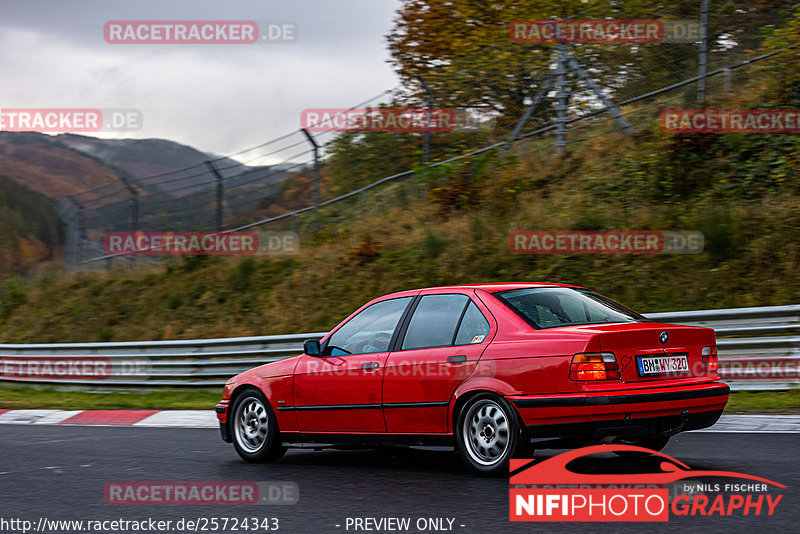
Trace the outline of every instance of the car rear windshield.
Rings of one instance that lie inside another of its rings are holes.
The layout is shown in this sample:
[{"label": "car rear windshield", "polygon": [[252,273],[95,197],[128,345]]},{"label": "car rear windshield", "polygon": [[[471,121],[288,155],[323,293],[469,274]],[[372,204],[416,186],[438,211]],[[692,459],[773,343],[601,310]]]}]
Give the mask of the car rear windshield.
[{"label": "car rear windshield", "polygon": [[538,328],[548,328],[575,325],[611,323],[627,323],[647,320],[644,317],[599,294],[583,289],[556,287],[558,288],[525,288],[509,290],[493,293],[497,298],[533,327]]}]

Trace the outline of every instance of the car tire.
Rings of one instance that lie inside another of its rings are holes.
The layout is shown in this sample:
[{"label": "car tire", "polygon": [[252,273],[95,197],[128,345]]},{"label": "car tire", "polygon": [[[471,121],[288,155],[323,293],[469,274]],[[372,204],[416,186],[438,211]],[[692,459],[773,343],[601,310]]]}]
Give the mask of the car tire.
[{"label": "car tire", "polygon": [[518,414],[508,401],[496,395],[490,394],[481,394],[470,400],[462,406],[456,420],[455,433],[457,448],[464,463],[470,468],[480,474],[490,476],[507,475],[509,459],[516,456],[519,451],[528,452],[529,447],[523,447],[523,439],[522,427]]},{"label": "car tire", "polygon": [[234,447],[241,458],[249,462],[269,462],[277,460],[283,456],[287,449],[282,445],[276,417],[266,398],[260,390],[253,388],[248,388],[238,395],[231,410],[232,417],[230,421],[232,438]]}]

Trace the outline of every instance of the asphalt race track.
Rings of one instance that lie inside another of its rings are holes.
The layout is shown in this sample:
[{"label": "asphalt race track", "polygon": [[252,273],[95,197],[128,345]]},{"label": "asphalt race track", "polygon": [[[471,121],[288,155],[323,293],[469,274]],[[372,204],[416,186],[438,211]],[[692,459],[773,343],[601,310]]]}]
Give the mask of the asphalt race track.
[{"label": "asphalt race track", "polygon": [[[221,441],[216,430],[208,429],[67,426],[59,425],[3,425],[0,429],[0,517],[38,520],[41,516],[50,519],[172,519],[210,517],[278,517],[281,532],[322,534],[344,532],[347,517],[454,518],[453,531],[466,533],[559,531],[643,532],[647,530],[679,532],[796,532],[800,526],[800,468],[798,464],[800,434],[691,433],[676,436],[664,452],[695,468],[736,471],[762,476],[788,486],[773,517],[671,517],[669,523],[558,524],[509,523],[508,479],[485,479],[470,474],[452,453],[410,450],[350,451],[290,451],[278,464],[254,465],[241,462],[231,446]],[[110,481],[291,481],[299,485],[300,500],[296,505],[269,506],[115,506],[104,503],[103,488]],[[610,456],[596,459],[598,469],[619,467],[623,461],[630,470],[645,469],[650,459],[622,459]],[[537,457],[552,456],[557,451],[542,451]]]}]

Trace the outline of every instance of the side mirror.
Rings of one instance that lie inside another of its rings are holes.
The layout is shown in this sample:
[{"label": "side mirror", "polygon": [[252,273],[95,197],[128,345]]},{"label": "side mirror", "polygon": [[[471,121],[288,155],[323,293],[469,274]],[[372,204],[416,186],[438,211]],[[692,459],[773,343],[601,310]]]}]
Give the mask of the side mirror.
[{"label": "side mirror", "polygon": [[321,356],[321,349],[319,340],[304,340],[303,347],[304,353],[310,356],[317,356],[315,357]]}]

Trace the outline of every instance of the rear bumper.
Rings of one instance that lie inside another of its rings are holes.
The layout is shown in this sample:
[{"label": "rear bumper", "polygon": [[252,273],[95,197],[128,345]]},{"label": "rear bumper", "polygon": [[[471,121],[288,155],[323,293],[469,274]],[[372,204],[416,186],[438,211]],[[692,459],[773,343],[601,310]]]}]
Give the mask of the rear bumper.
[{"label": "rear bumper", "polygon": [[682,415],[616,420],[538,425],[526,427],[526,431],[530,438],[556,441],[556,447],[561,446],[570,447],[602,442],[605,438],[612,437],[624,441],[628,439],[635,441],[642,438],[657,436],[671,436],[678,432],[693,430],[709,427],[716,423],[722,413],[722,409],[716,411],[698,412]]},{"label": "rear bumper", "polygon": [[[555,425],[582,423],[600,423],[641,419],[666,418],[687,415],[695,421],[695,425],[713,418],[699,415],[717,412],[721,413],[727,403],[730,389],[727,385],[718,382],[678,387],[634,389],[573,394],[512,396],[507,397],[517,408],[526,426]],[[717,419],[713,419],[707,426],[714,424]],[[702,425],[691,429],[703,428]]]},{"label": "rear bumper", "polygon": [[215,408],[220,427],[221,437],[224,442],[232,442],[232,438],[229,425],[227,423],[229,403],[229,400],[222,400]]}]

